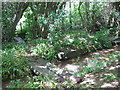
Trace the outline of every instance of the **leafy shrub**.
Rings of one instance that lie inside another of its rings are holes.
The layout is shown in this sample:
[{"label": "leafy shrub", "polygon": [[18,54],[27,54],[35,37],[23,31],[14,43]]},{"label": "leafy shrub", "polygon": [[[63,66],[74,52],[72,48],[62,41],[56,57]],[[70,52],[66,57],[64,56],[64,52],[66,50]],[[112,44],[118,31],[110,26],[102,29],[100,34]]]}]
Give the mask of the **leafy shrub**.
[{"label": "leafy shrub", "polygon": [[31,48],[31,50],[37,54],[39,56],[46,59],[53,59],[55,55],[55,52],[54,47],[50,47],[44,43],[40,43],[42,44],[39,44]]},{"label": "leafy shrub", "polygon": [[[46,84],[48,82],[50,82],[50,80],[54,77],[43,76],[45,77],[41,76],[34,76],[33,78],[29,78],[28,82],[22,86],[25,88],[46,88],[47,87]],[[52,83],[52,87],[50,88],[54,88],[55,86],[54,81],[51,82]]]},{"label": "leafy shrub", "polygon": [[112,44],[109,40],[108,42],[110,32],[108,31],[110,30],[106,30],[103,28],[101,28],[101,30],[97,32],[96,31],[95,38],[96,40],[101,46],[106,47],[111,47],[112,45]]},{"label": "leafy shrub", "polygon": [[18,80],[14,80],[10,82],[12,84],[8,86],[6,87],[8,88],[21,88],[21,86],[22,84],[20,79],[16,79]]},{"label": "leafy shrub", "polygon": [[[2,56],[2,68],[3,80],[11,78],[10,79],[18,78],[16,77],[23,76],[27,75],[29,71],[27,63],[25,61],[26,58],[25,58],[20,55],[26,53],[25,46],[21,45],[18,46],[18,45],[15,46],[14,44],[14,48],[10,49],[8,49],[12,47],[7,48],[6,48],[0,53]],[[10,45],[6,46],[8,47]]]}]

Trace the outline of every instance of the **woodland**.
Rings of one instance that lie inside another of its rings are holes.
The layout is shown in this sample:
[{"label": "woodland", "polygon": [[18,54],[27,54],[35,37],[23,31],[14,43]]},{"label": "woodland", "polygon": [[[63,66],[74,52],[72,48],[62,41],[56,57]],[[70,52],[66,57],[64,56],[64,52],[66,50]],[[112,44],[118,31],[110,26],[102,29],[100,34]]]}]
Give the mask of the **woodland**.
[{"label": "woodland", "polygon": [[120,61],[119,63],[120,57],[120,2],[66,2],[2,2],[2,47],[2,51],[1,49],[0,54],[2,57],[2,88],[33,88],[46,90],[51,89],[63,89],[67,88],[72,89],[77,88],[81,89],[86,88],[84,89],[91,88],[119,88],[120,77],[119,73]]}]

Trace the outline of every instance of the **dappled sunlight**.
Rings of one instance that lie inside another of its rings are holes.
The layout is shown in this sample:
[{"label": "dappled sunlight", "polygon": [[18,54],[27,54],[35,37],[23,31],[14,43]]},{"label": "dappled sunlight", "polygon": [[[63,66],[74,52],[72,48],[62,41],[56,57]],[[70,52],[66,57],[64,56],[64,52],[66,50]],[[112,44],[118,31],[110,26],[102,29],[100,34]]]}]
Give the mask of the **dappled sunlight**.
[{"label": "dappled sunlight", "polygon": [[[27,2],[22,2],[18,3],[12,2],[2,2],[2,22],[3,22],[1,27],[3,28],[2,33],[2,50],[0,53],[2,56],[2,79],[5,83],[9,80],[13,80],[7,88],[29,88],[44,89],[48,90],[52,88],[53,89],[58,88],[56,89],[73,88],[78,88],[82,89],[83,88],[88,89],[86,88],[115,87],[119,87],[118,81],[120,81],[118,73],[118,69],[120,68],[119,62],[120,56],[120,33],[119,24],[120,26],[119,17],[119,3],[117,2],[73,2],[37,2],[33,3]],[[21,78],[28,78],[25,83],[22,83]]]},{"label": "dappled sunlight", "polygon": [[[38,70],[39,72],[48,73],[48,76],[51,71],[58,75],[60,75],[61,76],[54,79],[59,82],[53,83],[58,86],[62,86],[61,82],[62,83],[65,83],[67,79],[68,80],[71,80],[70,84],[76,84],[78,83],[79,85],[83,85],[87,87],[92,87],[99,86],[103,88],[108,87],[114,87],[118,86],[118,81],[114,81],[116,80],[116,76],[112,73],[112,71],[116,71],[120,66],[119,65],[115,66],[116,65],[111,66],[107,65],[106,62],[111,60],[110,59],[109,53],[116,53],[117,49],[116,48],[110,49],[100,51],[92,52],[94,53],[87,54],[75,59],[71,59],[63,61],[59,61],[56,63],[49,63],[47,61],[45,65],[40,65],[40,62],[37,62],[35,65],[36,68],[40,68]],[[81,80],[81,76],[75,76],[76,73],[80,73],[85,68],[92,68],[92,69],[94,72],[95,68],[99,68],[98,67],[100,68],[97,63],[101,63],[103,67],[102,66],[100,70],[104,70],[102,71],[101,71],[90,73],[86,73],[84,76],[83,75]],[[50,87],[51,86],[51,82],[46,82],[46,86]],[[116,63],[118,62],[115,62],[119,60],[117,60],[113,61]],[[43,69],[48,69],[46,70],[41,70]],[[48,70],[50,70],[49,74],[48,71]],[[44,61],[39,60],[42,62]],[[113,52],[110,51],[115,51]]]},{"label": "dappled sunlight", "polygon": [[[115,66],[112,66],[108,69],[110,70],[114,70],[118,67]],[[120,66],[119,65],[119,67],[120,67]]]},{"label": "dappled sunlight", "polygon": [[118,84],[118,82],[113,82],[109,83],[102,83],[104,84],[100,87],[103,88],[115,88]]},{"label": "dappled sunlight", "polygon": [[97,52],[93,53],[93,55],[100,55],[98,54],[100,53]]},{"label": "dappled sunlight", "polygon": [[47,68],[47,66],[36,66],[39,68]]},{"label": "dappled sunlight", "polygon": [[79,70],[80,69],[80,65],[69,64],[68,63],[65,67],[66,70],[70,71],[74,71],[74,72]]},{"label": "dappled sunlight", "polygon": [[110,59],[106,57],[100,57],[98,58],[102,60],[103,58],[106,62],[107,61]]},{"label": "dappled sunlight", "polygon": [[[77,85],[94,88],[94,87],[96,88],[98,86],[102,88],[108,88],[117,87],[119,83],[115,74],[117,73],[117,69],[120,68],[120,66],[117,59],[113,60],[111,65],[106,64],[107,61],[111,61],[112,55],[114,53],[116,53],[117,49],[112,50],[115,51],[111,53],[111,50],[107,49],[109,50],[108,52],[98,51],[91,53],[83,55],[80,56],[80,57],[72,59],[61,61],[56,62],[58,63],[50,62],[41,58],[34,54],[23,55],[23,56],[28,58],[28,63],[32,66],[30,67],[36,75],[40,75],[49,76],[58,75],[58,76],[51,79],[54,81],[54,85],[59,86],[61,87],[64,83],[68,82],[68,83],[73,85]],[[50,82],[44,82],[45,86],[50,88],[53,84],[52,85],[52,81],[48,81]],[[80,73],[84,71],[82,70],[86,70],[84,75],[78,74]],[[40,82],[34,82],[35,85],[40,84]],[[101,62],[104,67],[99,67]],[[112,54],[109,57],[109,53]],[[98,69],[96,71],[96,68],[100,68]],[[116,55],[113,56],[116,57]],[[97,64],[98,62],[99,64]]]},{"label": "dappled sunlight", "polygon": [[106,51],[110,52],[114,51],[114,49],[109,49]]},{"label": "dappled sunlight", "polygon": [[38,55],[34,52],[30,54],[26,54],[26,55],[25,54],[21,56],[35,56],[36,56]]},{"label": "dappled sunlight", "polygon": [[90,73],[91,74],[86,74],[84,77],[83,82],[79,83],[82,85],[87,85],[88,83],[92,85],[96,85],[97,81],[96,83],[96,76],[95,75]]},{"label": "dappled sunlight", "polygon": [[87,78],[86,80],[85,78],[85,82],[84,80],[81,84],[80,82],[81,86],[83,84],[89,84],[87,83],[92,84],[96,84],[95,80],[93,79]]}]

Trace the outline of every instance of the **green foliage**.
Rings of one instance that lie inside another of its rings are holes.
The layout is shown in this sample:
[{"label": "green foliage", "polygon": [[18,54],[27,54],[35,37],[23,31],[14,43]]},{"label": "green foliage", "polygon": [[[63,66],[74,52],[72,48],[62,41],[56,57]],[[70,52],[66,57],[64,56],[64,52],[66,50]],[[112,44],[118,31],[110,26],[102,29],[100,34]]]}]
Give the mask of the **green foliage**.
[{"label": "green foliage", "polygon": [[[90,2],[92,3],[85,2],[81,2],[81,5],[78,11],[78,4],[75,4],[73,9],[71,9],[71,15],[69,11],[64,9],[60,9],[61,6],[56,3],[53,4],[44,2],[42,3],[31,3],[28,7],[23,14],[24,21],[22,23],[22,32],[20,28],[16,28],[16,32],[13,32],[13,27],[15,28],[13,24],[15,18],[17,13],[16,14],[17,7],[18,9],[21,4],[17,3],[8,3],[6,2],[2,4],[4,6],[2,10],[3,17],[2,18],[2,27],[3,41],[9,41],[9,38],[12,39],[14,33],[19,35],[20,34],[24,33],[25,34],[25,38],[24,38],[27,42],[27,44],[20,44],[15,42],[15,41],[3,44],[3,48],[0,54],[2,57],[2,68],[3,80],[10,79],[14,79],[22,76],[23,77],[29,73],[28,65],[27,64],[25,60],[29,58],[25,56],[31,53],[27,52],[29,51],[37,56],[45,59],[46,60],[53,60],[57,59],[57,55],[60,51],[64,51],[65,55],[72,49],[77,50],[79,50],[81,54],[82,54],[94,51],[98,49],[107,48],[111,47],[112,45],[111,41],[107,41],[111,37],[119,37],[120,33],[120,30],[117,24],[109,29],[106,28],[108,23],[111,16],[111,14],[105,15],[106,11],[109,13],[111,12],[114,17],[111,19],[115,21],[114,22],[119,23],[116,19],[119,19],[119,12],[113,11],[108,12],[106,9],[107,6],[109,6],[108,3],[98,3]],[[9,87],[9,88],[22,87],[20,86],[27,88],[44,88],[46,87],[46,83],[50,82],[52,88],[56,88],[57,87],[56,82],[51,79],[55,76],[48,77],[36,76],[34,77],[29,79],[26,84],[22,85],[22,83],[20,79],[12,81],[10,86]],[[110,60],[109,61],[105,61],[101,59],[97,58],[91,62],[96,65],[91,67],[90,68],[87,64],[80,73],[76,73],[76,75],[81,76],[85,75],[85,74],[93,72],[94,73],[98,73],[104,71],[107,66],[113,64],[113,62],[120,60],[120,53],[117,53],[117,54],[109,56]],[[108,80],[109,79],[110,81],[116,79],[116,75],[110,74],[112,75],[105,76],[104,80]],[[62,83],[63,88],[64,87],[71,87],[74,85],[71,85],[71,80],[69,80]],[[45,33],[42,32],[46,31],[48,35],[46,40],[40,37]],[[96,23],[97,21],[101,23],[101,25],[97,26]],[[114,24],[111,20],[110,25]],[[47,5],[51,5],[45,9]],[[98,28],[98,32],[96,29],[96,26]],[[34,39],[34,38],[38,38],[39,39]],[[51,8],[52,5],[53,7]],[[71,23],[70,21],[71,18]],[[44,27],[46,26],[47,28]]]},{"label": "green foliage", "polygon": [[33,78],[29,78],[29,80],[22,86],[25,88],[44,88],[44,89],[48,86],[44,85],[49,82],[52,83],[52,87],[50,88],[56,88],[56,85],[54,83],[56,82],[52,81],[49,81],[53,78],[52,77],[44,76],[45,77],[41,76],[34,76]]},{"label": "green foliage", "polygon": [[95,38],[98,43],[99,44],[104,47],[111,47],[112,45],[112,44],[109,40],[108,42],[110,32],[108,32],[110,31],[103,28],[101,28],[101,30],[97,32],[96,31]]},{"label": "green foliage", "polygon": [[10,82],[12,84],[8,86],[6,87],[8,88],[21,88],[21,84],[22,84],[20,79],[16,79],[18,80],[14,80]]},{"label": "green foliage", "polygon": [[102,79],[104,80],[107,81],[105,80],[109,81],[112,81],[117,78],[116,77],[114,74],[108,74],[107,76]]},{"label": "green foliage", "polygon": [[29,42],[29,44],[31,47],[31,51],[32,51],[38,55],[38,56],[43,58],[48,59],[50,60],[55,58],[55,55],[56,51],[55,51],[53,46],[51,46],[48,42],[48,40],[38,39],[36,40],[31,41],[33,42]]},{"label": "green foliage", "polygon": [[[108,69],[109,65],[113,65],[114,62],[119,60],[120,56],[120,53],[119,52],[114,54],[110,56],[106,56],[108,55],[105,56],[110,58],[109,61],[106,61],[102,59],[99,59],[100,56],[95,57],[97,56],[91,56],[95,58],[97,58],[91,62],[95,64],[95,65],[91,67],[88,67],[86,64],[85,66],[81,72],[76,74],[79,76],[81,76],[86,74],[87,73],[92,73],[90,72],[94,73],[93,72],[97,73],[104,72],[104,70],[109,69],[109,67]],[[109,74],[102,79],[110,81],[116,79],[114,78],[118,78],[117,74]]]},{"label": "green foliage", "polygon": [[54,30],[50,31],[49,39],[48,40],[40,39],[33,40],[33,41],[28,44],[30,44],[32,48],[30,49],[33,51],[38,55],[42,57],[42,58],[51,59],[51,60],[56,58],[55,54],[59,51],[62,47],[64,50],[74,48],[82,51],[81,53],[83,54],[87,52],[91,52],[91,51],[105,47],[111,47],[112,45],[112,44],[109,40],[108,42],[109,34],[109,30],[104,30],[104,28],[103,28],[94,35],[90,35],[86,33],[87,32],[81,30],[71,31],[65,32],[67,31],[56,31]]},{"label": "green foliage", "polygon": [[38,55],[42,57],[43,58],[49,59],[54,58],[55,53],[54,48],[48,46],[43,43],[39,44],[36,46],[30,49],[33,51]]},{"label": "green foliage", "polygon": [[[47,40],[41,39],[37,39],[30,42],[28,42],[29,46],[31,47],[30,50],[34,52],[40,57],[50,60],[52,60],[56,58],[56,55],[58,51],[62,48],[66,49],[67,48],[74,48],[72,47],[83,50],[84,51],[80,53],[92,52],[93,47],[99,48],[98,45],[101,45],[101,49],[103,47],[111,47],[111,42],[108,42],[107,38],[108,40],[109,31],[103,29],[103,30],[96,32],[95,36],[92,36],[88,35],[85,31],[78,30],[75,32],[69,32],[65,33],[62,31],[57,32],[53,30],[52,32],[51,30],[50,38]],[[8,66],[3,69],[3,73],[8,73],[7,76],[3,76],[5,77],[3,78],[7,77],[6,78],[10,77],[11,72],[12,73],[14,73],[11,77],[12,78],[22,75],[24,71],[20,70],[21,69],[26,66],[26,64],[23,59],[25,58],[20,57],[21,55],[26,54],[27,54],[28,47],[27,46],[22,44],[18,44],[14,42],[12,45],[12,43],[6,44],[3,45],[3,49],[4,51],[2,52],[3,58],[3,66]],[[86,67],[86,71],[91,71],[91,69],[87,69]],[[15,74],[15,72],[19,72],[21,73],[16,73],[20,75],[17,75]],[[103,67],[100,64],[99,68]],[[24,62],[24,64],[22,65],[20,64]],[[18,66],[22,66],[20,67],[16,67],[16,65]],[[17,62],[13,62],[16,60],[17,60]],[[8,67],[12,67],[10,68],[8,70]]]},{"label": "green foliage", "polygon": [[3,41],[9,41],[9,40],[11,36],[9,35],[13,33],[14,32],[11,33],[13,27],[12,22],[15,11],[16,6],[15,5],[14,3],[10,3],[9,2],[1,4],[3,5],[2,12],[2,32],[3,38],[2,36]]},{"label": "green foliage", "polygon": [[46,80],[42,77],[40,76],[34,76],[33,79],[31,77],[28,83],[29,84],[25,86],[28,88],[43,88],[44,86],[43,82]]},{"label": "green foliage", "polygon": [[[26,54],[26,49],[24,45],[16,44],[18,45],[12,44],[8,44],[8,46],[7,44],[5,48],[4,46],[4,50],[0,53],[2,56],[2,63],[3,61],[2,66],[2,70],[3,80],[8,79],[12,79],[23,76],[27,75],[29,71],[28,66],[25,61],[27,58],[21,56],[22,54]],[[9,47],[12,46],[14,47]]]},{"label": "green foliage", "polygon": [[61,27],[64,27],[64,24],[68,23],[66,21],[65,23],[65,18],[67,18],[67,15],[65,14],[69,13],[65,10],[63,9],[59,10],[57,10],[57,13],[53,12],[50,13],[47,19],[47,20],[51,26],[54,26],[52,27],[50,27],[50,31],[51,29],[52,28],[53,28],[57,30],[58,31],[59,31],[63,28]]}]

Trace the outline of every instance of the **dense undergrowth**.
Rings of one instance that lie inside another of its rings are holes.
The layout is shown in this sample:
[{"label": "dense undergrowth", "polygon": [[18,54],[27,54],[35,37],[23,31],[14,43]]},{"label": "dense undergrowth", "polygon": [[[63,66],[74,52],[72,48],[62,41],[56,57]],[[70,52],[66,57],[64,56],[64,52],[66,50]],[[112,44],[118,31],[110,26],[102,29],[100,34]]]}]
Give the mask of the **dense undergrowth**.
[{"label": "dense undergrowth", "polygon": [[[31,71],[29,66],[26,62],[38,60],[39,61],[41,57],[48,62],[55,63],[67,61],[71,60],[71,57],[76,60],[77,56],[80,59],[83,54],[90,53],[99,50],[111,48],[116,44],[115,41],[120,43],[120,15],[119,10],[120,12],[119,6],[120,2],[82,2],[75,3],[71,2],[30,2],[22,2],[18,3],[14,2],[2,2],[2,18],[1,16],[2,21],[1,25],[2,29],[2,34],[0,37],[0,39],[2,35],[2,50],[0,52],[0,56],[2,56],[2,77],[3,81],[13,80],[10,88],[21,87],[26,88],[24,87],[31,88],[42,88],[47,87],[48,83],[52,89],[57,87],[56,83],[59,83],[51,79],[59,76],[44,77],[40,76],[36,76],[32,78],[30,77],[28,81],[27,79],[25,84],[22,84],[21,80],[17,78],[31,76]],[[100,56],[97,57],[92,61],[97,65],[91,68],[86,64],[84,66],[80,73],[76,73],[75,75],[81,77],[89,73],[96,73],[100,75],[106,73],[107,68],[120,59],[119,53],[113,53],[113,55],[105,55],[109,60],[100,59]],[[111,80],[119,78],[116,74],[110,74],[103,79],[105,80]],[[70,80],[63,82],[61,87],[78,87],[71,84]],[[24,41],[26,43],[19,43]],[[72,56],[73,53],[77,55]],[[82,85],[81,88],[86,86]],[[78,52],[79,54],[74,53]],[[98,73],[101,72],[102,74]]]},{"label": "dense undergrowth", "polygon": [[4,44],[3,47],[3,51],[1,52],[2,56],[2,71],[3,77],[2,75],[3,80],[10,79],[14,79],[22,76],[22,77],[28,74],[29,70],[27,63],[25,62],[26,58],[25,58],[20,55],[24,55],[26,52],[26,47],[25,45],[21,45],[17,43],[10,43],[8,44]]},{"label": "dense undergrowth", "polygon": [[[18,77],[27,75],[30,71],[26,61],[29,58],[24,56],[27,55],[31,50],[31,52],[36,54],[36,56],[44,58],[46,60],[56,60],[57,53],[61,50],[66,50],[66,51],[70,49],[77,49],[81,50],[82,55],[83,54],[87,52],[91,52],[95,50],[104,48],[108,48],[112,47],[112,45],[111,41],[108,41],[110,33],[110,30],[102,30],[98,31],[94,34],[88,34],[84,31],[82,30],[70,31],[66,32],[62,31],[56,32],[55,31],[50,33],[49,38],[50,39],[41,39],[41,38],[26,42],[26,44],[23,44],[17,43],[14,41],[11,43],[9,43],[3,44],[3,51],[1,52],[3,64],[2,63],[2,68],[3,80],[9,79],[13,79],[18,78]],[[37,83],[38,83],[39,79],[36,79],[39,77],[34,77],[36,78],[35,81],[31,80],[29,82],[31,83],[27,85],[29,86],[23,86],[26,87],[31,87],[29,88],[37,87],[44,87],[44,81],[41,80],[46,80],[43,78],[39,80],[43,82],[39,83],[41,84],[33,84],[36,82]],[[97,63],[101,66],[95,68],[94,70],[86,67],[83,72],[82,71],[79,75],[87,73],[91,71],[95,72],[105,66],[106,65],[102,65],[102,63]],[[119,57],[119,55],[118,55],[112,59],[110,60],[115,60],[113,59]],[[57,87],[56,86],[53,81],[53,87]],[[42,85],[40,86],[35,86],[37,85]],[[18,84],[20,82],[19,80]],[[66,81],[66,83],[65,86],[67,83]]]},{"label": "dense undergrowth", "polygon": [[[102,88],[98,85],[94,86],[88,84],[90,83],[87,83],[88,86],[79,84],[73,84],[72,85],[71,80],[66,81],[60,84],[62,85],[60,86],[56,84],[60,82],[54,80],[52,79],[58,76],[54,76],[54,75],[50,77],[46,76],[34,76],[31,78],[32,77],[28,77],[28,80],[24,82],[24,85],[23,82],[19,79],[11,81],[11,85],[7,87],[12,88],[22,88],[20,87],[25,88],[45,88],[43,89],[54,88],[58,89],[61,88],[92,88],[90,87],[98,88]],[[85,75],[90,73],[95,74],[95,77],[99,78],[102,80],[99,82],[106,82],[104,81],[111,82],[112,82],[120,78],[119,77],[119,76],[117,72],[113,73],[113,72],[109,70],[110,66],[114,66],[114,63],[120,59],[120,54],[118,51],[117,53],[113,53],[115,54],[108,56],[110,55],[106,55],[106,57],[110,58],[109,61],[105,61],[105,60],[99,58],[99,56],[97,56],[97,58],[98,59],[93,61],[94,63],[95,61],[97,65],[93,67],[88,67],[87,65],[83,65],[86,66],[82,68],[84,69],[80,72],[75,74],[75,76],[80,77],[84,76]],[[92,57],[96,57],[96,56],[92,56]],[[100,76],[102,76],[104,77],[102,77],[100,78]],[[97,75],[101,75],[99,76]]]},{"label": "dense undergrowth", "polygon": [[71,50],[69,49],[81,50],[81,52],[79,53],[83,54],[85,53],[94,51],[98,49],[107,48],[112,47],[112,45],[111,41],[108,41],[109,37],[109,30],[103,30],[99,31],[92,35],[91,35],[84,31],[80,30],[75,30],[77,31],[69,31],[65,33],[64,31],[55,32],[55,31],[50,33],[49,37],[50,38],[46,40],[40,39],[42,38],[34,40],[31,42],[29,42],[30,47],[31,45],[31,50],[35,53],[43,58],[51,60],[56,59],[56,54],[61,51],[65,51],[65,53],[69,52]]}]

